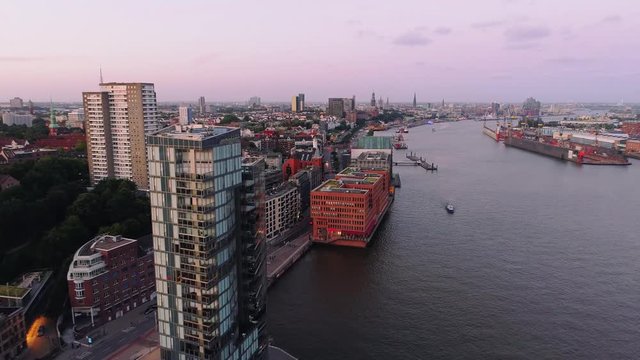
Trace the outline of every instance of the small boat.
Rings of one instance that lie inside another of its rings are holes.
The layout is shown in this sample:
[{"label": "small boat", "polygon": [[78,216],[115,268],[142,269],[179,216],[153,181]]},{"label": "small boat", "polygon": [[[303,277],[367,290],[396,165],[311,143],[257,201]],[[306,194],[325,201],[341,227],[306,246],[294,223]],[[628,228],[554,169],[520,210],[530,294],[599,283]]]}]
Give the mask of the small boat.
[{"label": "small boat", "polygon": [[449,203],[449,204],[446,205],[446,209],[449,214],[453,214],[455,210],[453,205]]},{"label": "small boat", "polygon": [[393,147],[398,150],[403,149],[407,149],[408,147],[406,143],[403,143],[397,142],[393,144]]}]

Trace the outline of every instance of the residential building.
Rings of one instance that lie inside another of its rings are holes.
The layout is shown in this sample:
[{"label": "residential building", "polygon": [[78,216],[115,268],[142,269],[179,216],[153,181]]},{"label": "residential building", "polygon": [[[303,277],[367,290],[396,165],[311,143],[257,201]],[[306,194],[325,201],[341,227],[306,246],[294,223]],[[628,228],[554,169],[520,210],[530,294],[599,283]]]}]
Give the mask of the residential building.
[{"label": "residential building", "polygon": [[68,113],[67,127],[72,128],[79,128],[84,129],[84,109],[75,109]]},{"label": "residential building", "polygon": [[91,180],[94,185],[106,178],[112,178],[128,179],[134,181],[140,189],[148,189],[148,175],[145,150],[145,134],[155,131],[159,126],[157,114],[156,94],[152,83],[102,83],[100,92],[83,92],[84,111],[86,122],[87,155]]},{"label": "residential building", "polygon": [[52,272],[47,270],[24,273],[17,277],[9,283],[0,285],[0,308],[20,308],[26,324],[30,324],[36,317],[41,314],[41,303],[50,288],[50,281]]},{"label": "residential building", "polygon": [[331,116],[336,116],[334,117],[342,118],[344,115],[344,100],[341,98],[329,98],[328,101],[327,114]]},{"label": "residential building", "polygon": [[23,101],[22,99],[18,97],[15,97],[9,101],[10,107],[11,108],[19,109],[23,107]]},{"label": "residential building", "polygon": [[355,110],[355,104],[354,102],[355,100],[351,98],[343,98],[343,113],[347,113],[352,112]]},{"label": "residential building", "polygon": [[147,136],[152,220],[156,273],[159,339],[162,360],[229,359],[258,359],[263,351],[259,322],[246,312],[256,315],[255,310],[244,308],[251,300],[245,301],[252,291],[242,286],[258,282],[244,278],[252,269],[244,269],[252,260],[243,261],[242,256],[247,254],[240,239],[241,190],[242,178],[240,132],[239,128],[198,125],[168,127]]},{"label": "residential building", "polygon": [[254,157],[244,157],[242,163],[241,216],[240,220],[241,262],[242,260],[239,293],[240,304],[239,317],[240,333],[250,333],[253,327],[257,327],[259,347],[263,349],[268,345],[269,341],[266,330],[266,292],[267,288],[265,220],[265,183],[264,179],[265,163],[264,158]]},{"label": "residential building", "polygon": [[21,114],[8,112],[2,113],[2,122],[6,125],[25,125],[28,127],[32,126],[33,119],[33,115],[29,114]]},{"label": "residential building", "polygon": [[190,106],[180,106],[179,109],[179,124],[182,125],[186,125],[191,124],[193,116],[192,110]]},{"label": "residential building", "polygon": [[326,244],[355,247],[366,247],[386,213],[392,198],[385,187],[385,176],[374,172],[364,171],[350,167],[345,169],[333,179],[326,181],[320,186],[311,192],[311,214],[313,222],[312,235],[313,241]]},{"label": "residential building", "polygon": [[0,191],[4,191],[15,186],[21,185],[19,181],[13,177],[7,174],[0,174]]},{"label": "residential building", "polygon": [[5,360],[9,360],[18,359],[23,350],[26,348],[26,331],[24,315],[21,308],[0,308],[0,359]]},{"label": "residential building", "polygon": [[299,220],[300,214],[300,197],[298,189],[293,183],[286,181],[276,188],[266,193],[265,217],[266,239],[269,241],[281,234],[294,225]]},{"label": "residential building", "polygon": [[297,186],[300,198],[300,213],[304,213],[309,207],[310,202],[311,182],[312,170],[303,170],[298,172],[290,178],[290,182],[291,182]]},{"label": "residential building", "polygon": [[283,175],[282,168],[267,168],[264,175],[265,177],[265,188],[268,190],[273,189],[273,188],[278,186],[283,180]]},{"label": "residential building", "polygon": [[77,316],[85,316],[93,325],[97,322],[101,323],[113,320],[151,300],[155,289],[155,283],[153,255],[150,238],[133,239],[125,238],[119,235],[99,235],[89,241],[77,250],[69,267],[67,276],[68,292],[72,313],[72,320],[75,325]]}]

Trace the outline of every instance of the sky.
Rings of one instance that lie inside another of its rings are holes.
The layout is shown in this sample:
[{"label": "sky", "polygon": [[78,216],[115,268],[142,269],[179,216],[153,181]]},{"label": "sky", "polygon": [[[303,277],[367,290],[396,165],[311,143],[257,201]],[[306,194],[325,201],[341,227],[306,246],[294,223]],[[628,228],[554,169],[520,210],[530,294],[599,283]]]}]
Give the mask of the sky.
[{"label": "sky", "polygon": [[292,95],[305,92],[307,101],[326,101],[327,97],[357,97],[357,101],[369,101],[372,92],[392,102],[410,102],[415,91],[419,102],[459,101],[480,102],[520,102],[530,96],[545,102],[640,102],[640,2],[636,0],[399,0],[388,1],[362,0],[126,0],[95,1],[65,0],[2,0],[3,29],[0,33],[0,103],[16,96],[37,101],[81,101],[81,91],[97,91],[101,67],[105,81],[154,82],[158,101],[195,101],[202,95],[209,101],[245,101],[252,96],[260,96],[263,101],[289,101]]}]

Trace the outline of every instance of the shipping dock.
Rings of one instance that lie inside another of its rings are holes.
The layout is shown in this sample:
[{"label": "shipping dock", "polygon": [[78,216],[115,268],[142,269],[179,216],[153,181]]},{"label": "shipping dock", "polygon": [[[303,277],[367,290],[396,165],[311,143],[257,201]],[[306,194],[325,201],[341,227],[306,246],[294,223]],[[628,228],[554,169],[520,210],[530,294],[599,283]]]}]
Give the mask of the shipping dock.
[{"label": "shipping dock", "polygon": [[541,135],[538,131],[530,130],[521,130],[517,131],[509,131],[508,135],[503,139],[505,145],[551,157],[584,165],[630,165],[630,163],[625,157],[614,150],[598,146],[588,145]]}]

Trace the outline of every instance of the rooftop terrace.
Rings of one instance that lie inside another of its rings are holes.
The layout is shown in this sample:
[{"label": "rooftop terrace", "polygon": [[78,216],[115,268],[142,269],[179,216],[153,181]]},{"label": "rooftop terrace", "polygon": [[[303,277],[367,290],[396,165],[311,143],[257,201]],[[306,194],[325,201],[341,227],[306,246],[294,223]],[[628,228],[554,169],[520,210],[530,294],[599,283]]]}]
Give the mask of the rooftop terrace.
[{"label": "rooftop terrace", "polygon": [[199,124],[193,124],[189,125],[176,125],[165,128],[154,133],[153,136],[157,136],[176,139],[196,141],[202,141],[206,139],[215,137],[226,134],[233,131],[237,131],[240,129],[233,127],[216,126]]}]

